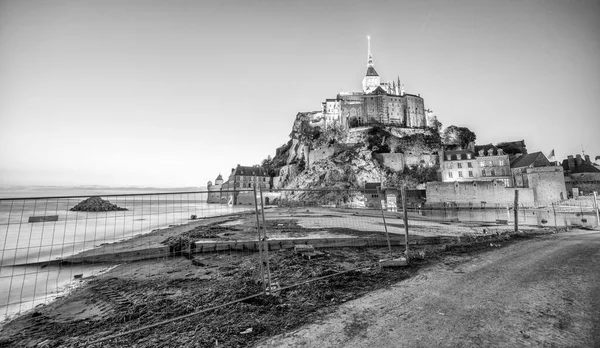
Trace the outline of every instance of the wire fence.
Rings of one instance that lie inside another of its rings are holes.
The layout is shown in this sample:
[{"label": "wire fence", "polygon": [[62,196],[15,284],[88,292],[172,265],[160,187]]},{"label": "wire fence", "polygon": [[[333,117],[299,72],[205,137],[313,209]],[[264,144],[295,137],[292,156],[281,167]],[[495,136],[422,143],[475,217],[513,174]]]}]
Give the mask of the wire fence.
[{"label": "wire fence", "polygon": [[[206,204],[210,192],[197,192],[101,196],[97,197],[55,197],[0,200],[0,239],[3,243],[0,262],[0,313],[6,326],[0,342],[17,346],[48,344],[52,346],[127,346],[134,342],[143,346],[156,346],[168,341],[174,347],[193,342],[199,346],[215,345],[214,338],[227,339],[231,346],[246,344],[251,336],[273,334],[273,326],[283,329],[297,325],[299,318],[319,308],[357,296],[374,287],[405,277],[406,273],[381,269],[378,261],[396,259],[404,255],[409,246],[449,244],[467,234],[484,234],[510,228],[515,214],[506,210],[445,210],[423,211],[409,201],[403,204],[402,189],[344,190],[264,190],[259,188],[218,192],[231,204]],[[516,215],[520,226],[598,224],[593,216],[571,215],[544,222],[556,215],[538,210],[536,215],[525,210]],[[170,337],[158,336],[149,329],[165,325]]]}]

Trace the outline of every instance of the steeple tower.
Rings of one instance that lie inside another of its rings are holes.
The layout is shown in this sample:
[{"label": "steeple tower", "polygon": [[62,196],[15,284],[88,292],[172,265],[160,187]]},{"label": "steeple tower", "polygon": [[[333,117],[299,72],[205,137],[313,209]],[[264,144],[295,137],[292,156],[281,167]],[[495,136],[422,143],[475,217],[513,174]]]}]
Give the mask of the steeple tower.
[{"label": "steeple tower", "polygon": [[363,79],[363,93],[370,93],[380,85],[380,78],[378,74],[374,68],[373,59],[371,52],[370,37],[371,36],[367,36],[368,42],[368,49],[367,70],[366,75]]},{"label": "steeple tower", "polygon": [[370,36],[367,36],[368,42],[368,58],[367,67],[373,67],[373,60],[371,52],[370,40]]}]

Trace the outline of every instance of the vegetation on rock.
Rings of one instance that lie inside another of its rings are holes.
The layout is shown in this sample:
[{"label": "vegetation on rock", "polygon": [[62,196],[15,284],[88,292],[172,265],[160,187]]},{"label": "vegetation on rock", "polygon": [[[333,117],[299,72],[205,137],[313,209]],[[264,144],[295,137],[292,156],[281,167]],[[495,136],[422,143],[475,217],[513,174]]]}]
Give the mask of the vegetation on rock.
[{"label": "vegetation on rock", "polygon": [[443,136],[443,143],[447,145],[459,145],[464,148],[471,142],[475,142],[476,138],[476,134],[466,127],[460,127],[452,125],[444,129]]}]

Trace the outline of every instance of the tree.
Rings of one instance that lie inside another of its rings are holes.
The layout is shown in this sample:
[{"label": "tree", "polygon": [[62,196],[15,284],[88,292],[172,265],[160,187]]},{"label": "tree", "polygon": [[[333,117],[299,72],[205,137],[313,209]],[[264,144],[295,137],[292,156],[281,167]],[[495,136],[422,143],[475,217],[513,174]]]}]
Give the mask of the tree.
[{"label": "tree", "polygon": [[459,145],[464,148],[470,143],[476,141],[476,134],[466,127],[460,127],[452,125],[444,129],[443,136],[443,141],[445,145],[454,144]]}]

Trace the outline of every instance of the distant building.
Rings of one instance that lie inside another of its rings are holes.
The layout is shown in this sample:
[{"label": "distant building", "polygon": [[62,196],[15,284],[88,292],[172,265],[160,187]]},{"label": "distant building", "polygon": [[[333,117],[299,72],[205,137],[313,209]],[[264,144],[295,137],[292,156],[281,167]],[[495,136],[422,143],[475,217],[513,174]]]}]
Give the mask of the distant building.
[{"label": "distant building", "polygon": [[521,141],[501,142],[497,144],[496,143],[496,147],[502,149],[504,153],[509,155],[509,159],[511,162],[519,156],[528,154],[525,142],[524,140],[519,140]]},{"label": "distant building", "polygon": [[228,180],[222,184],[221,191],[221,196],[226,198],[226,203],[235,205],[240,204],[254,204],[253,200],[254,196],[247,194],[240,196],[240,193],[252,191],[254,187],[261,187],[264,189],[270,189],[270,177],[264,168],[256,166],[242,166],[238,164],[236,168],[233,168]]},{"label": "distant building", "polygon": [[381,191],[381,186],[382,186],[380,182],[367,182],[364,186],[365,206],[368,208],[374,208],[381,209],[381,201],[385,195]]},{"label": "distant building", "polygon": [[436,127],[437,119],[431,110],[425,109],[424,100],[420,95],[406,94],[399,78],[395,81],[382,82],[380,77],[374,67],[373,58],[370,48],[370,37],[368,43],[367,71],[363,79],[361,92],[340,92],[335,99],[327,99],[323,102],[322,113],[328,127],[337,124],[345,128],[374,124],[383,124],[409,128]]},{"label": "distant building", "polygon": [[509,156],[504,153],[503,149],[497,147],[491,144],[479,146],[474,147],[477,155],[477,163],[481,173],[481,180],[489,181],[494,180],[502,181],[505,187],[513,187],[513,182],[511,179]]},{"label": "distant building", "polygon": [[207,203],[226,203],[226,196],[222,196],[221,192],[222,186],[224,182],[220,173],[215,180],[214,184],[209,180],[207,184],[208,195],[207,199]]},{"label": "distant building", "polygon": [[558,202],[567,198],[567,191],[562,167],[553,166],[542,152],[535,152],[530,154],[519,156],[511,162],[511,172],[515,187],[520,188],[529,188],[533,189],[534,201],[537,206],[546,206]]},{"label": "distant building", "polygon": [[575,158],[570,154],[562,163],[562,167],[564,170],[566,186],[570,196],[572,195],[574,187],[579,194],[589,194],[595,191],[600,193],[600,169],[591,162],[589,155],[587,155],[583,158],[578,153]]},{"label": "distant building", "polygon": [[511,187],[512,185],[508,155],[504,154],[502,150],[489,143],[488,145],[476,146],[471,145],[466,149],[444,150],[442,156],[440,156],[441,165],[440,165],[442,181],[447,182],[494,181],[495,180],[504,182],[504,187]]}]

